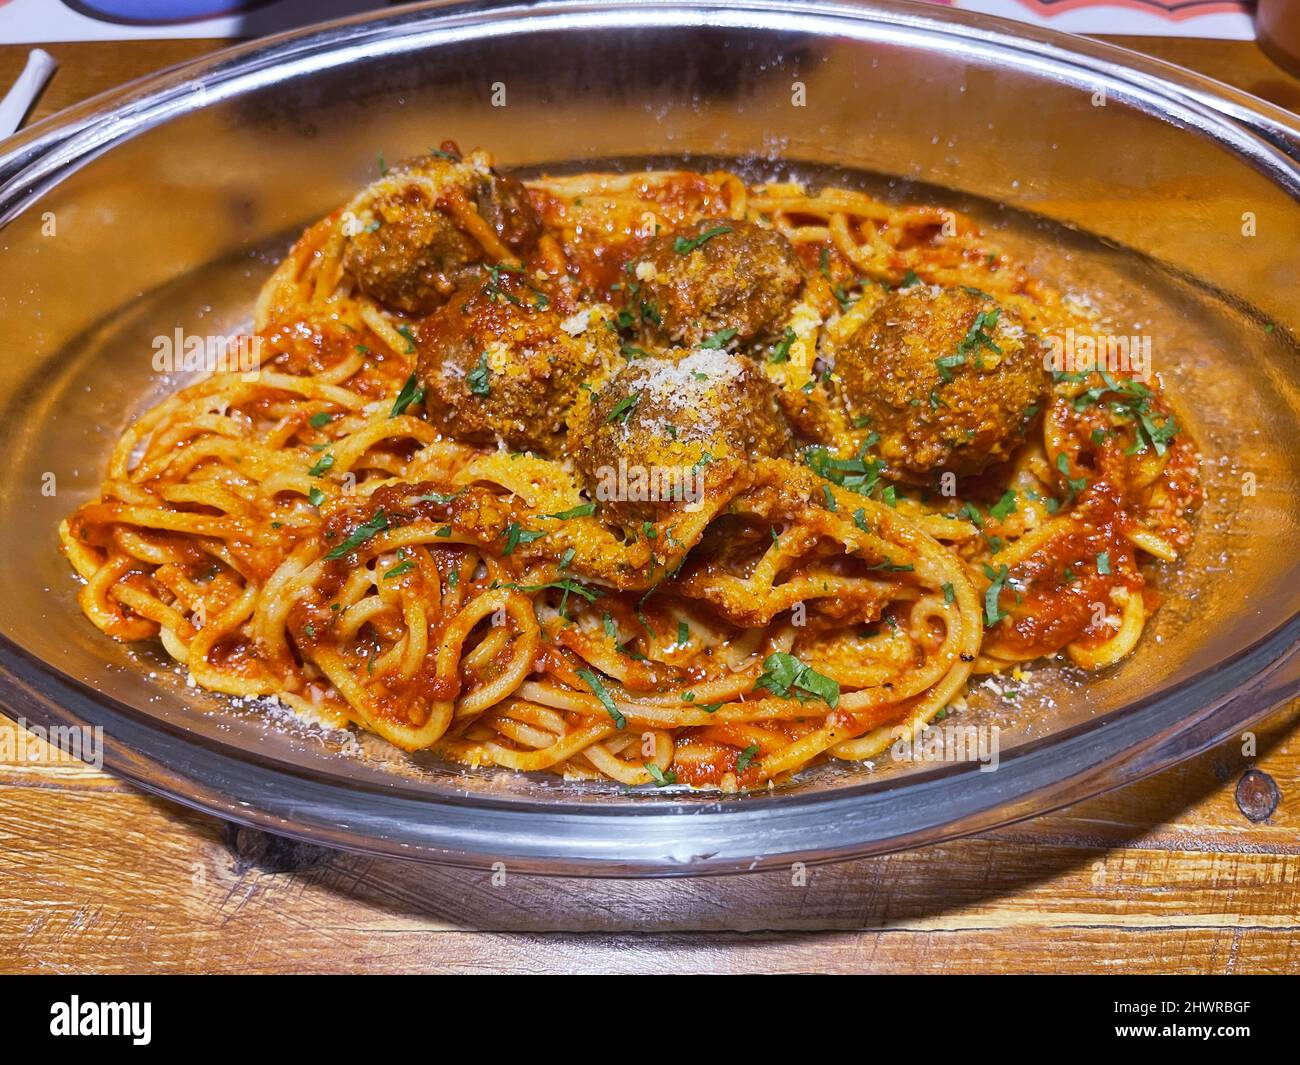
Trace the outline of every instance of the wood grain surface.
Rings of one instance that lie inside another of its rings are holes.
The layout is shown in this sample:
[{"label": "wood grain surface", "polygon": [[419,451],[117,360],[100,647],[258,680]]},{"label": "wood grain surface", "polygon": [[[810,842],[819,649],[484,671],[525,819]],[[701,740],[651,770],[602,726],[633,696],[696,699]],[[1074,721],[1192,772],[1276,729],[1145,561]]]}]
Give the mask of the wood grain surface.
[{"label": "wood grain surface", "polygon": [[[1237,740],[1134,786],[1010,828],[927,849],[805,871],[668,881],[553,879],[431,867],[344,854],[236,827],[148,795],[46,747],[0,716],[0,972],[799,972],[1095,972],[1228,973],[1300,971],[1300,705],[1293,705],[1259,726],[1252,758]],[[210,51],[216,41],[49,45],[62,66],[32,115],[34,120],[124,81]],[[1133,38],[1119,42],[1208,74],[1300,111],[1300,82],[1273,66],[1252,43]],[[0,88],[21,70],[27,48],[0,46]]]}]

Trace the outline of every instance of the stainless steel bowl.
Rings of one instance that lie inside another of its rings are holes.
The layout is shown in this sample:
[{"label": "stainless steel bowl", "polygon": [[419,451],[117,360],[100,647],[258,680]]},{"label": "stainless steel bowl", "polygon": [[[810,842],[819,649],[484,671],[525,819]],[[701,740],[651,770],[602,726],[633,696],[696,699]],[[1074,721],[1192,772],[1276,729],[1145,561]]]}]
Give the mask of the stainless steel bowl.
[{"label": "stainless steel bowl", "polygon": [[[464,864],[503,862],[522,871],[621,875],[717,872],[843,858],[911,846],[1026,817],[1149,773],[1221,740],[1295,692],[1300,678],[1300,566],[1297,559],[1300,399],[1296,388],[1300,227],[1300,125],[1292,115],[1206,79],[1111,47],[991,19],[907,3],[715,2],[545,3],[480,11],[465,5],[425,5],[249,44],[101,96],[5,143],[0,160],[0,332],[9,354],[0,364],[0,536],[0,683],[7,712],[33,723],[103,725],[107,766],[142,786],[225,817],[347,848]],[[847,182],[895,200],[951,203],[978,217],[1047,279],[1090,296],[1109,320],[1153,335],[1156,364],[1202,444],[1210,496],[1192,557],[1161,577],[1168,597],[1134,658],[1084,685],[1061,668],[1040,668],[1017,709],[976,697],[967,720],[1005,728],[998,771],[971,764],[822,768],[781,792],[721,801],[708,795],[641,795],[505,773],[469,773],[362,738],[358,745],[187,690],[159,653],[113,645],[82,619],[53,533],[58,520],[95,491],[111,442],[131,417],[180,382],[153,373],[150,341],[177,328],[212,334],[238,325],[270,266],[304,224],[334,207],[372,174],[377,151],[394,160],[448,137],[491,149],[504,164],[534,171],[725,160],[756,176],[795,173]]]}]

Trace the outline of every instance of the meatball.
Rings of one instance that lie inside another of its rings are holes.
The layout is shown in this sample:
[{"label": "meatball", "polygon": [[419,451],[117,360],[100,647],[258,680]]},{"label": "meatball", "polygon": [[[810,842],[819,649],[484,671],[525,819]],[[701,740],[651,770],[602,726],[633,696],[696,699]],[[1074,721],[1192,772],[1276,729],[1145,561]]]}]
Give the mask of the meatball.
[{"label": "meatball", "polygon": [[348,207],[354,218],[343,255],[343,267],[363,292],[389,308],[412,314],[426,314],[439,307],[458,286],[472,276],[478,263],[516,257],[532,249],[541,228],[524,188],[514,178],[492,171],[486,155],[474,153],[462,160],[448,152],[446,157],[423,156],[404,161],[365,189]]},{"label": "meatball", "polygon": [[959,476],[974,475],[1005,459],[1021,444],[1048,388],[1038,340],[1026,331],[1019,318],[974,289],[947,289],[919,284],[891,293],[861,327],[840,343],[833,355],[850,415],[867,418],[869,427],[879,435],[879,452],[894,475],[920,484],[932,480],[935,472],[949,471]]},{"label": "meatball", "polygon": [[601,386],[582,394],[569,416],[569,452],[595,498],[627,526],[658,521],[679,507],[699,503],[709,484],[729,479],[754,456],[774,456],[789,450],[791,434],[776,405],[775,388],[753,361],[715,348],[691,352],[679,350],[631,361]]},{"label": "meatball", "polygon": [[724,339],[744,343],[773,334],[804,281],[803,267],[792,245],[781,233],[748,222],[714,217],[652,239],[631,268],[640,284],[633,297],[642,316],[664,340],[692,348],[711,336],[732,330]]},{"label": "meatball", "polygon": [[618,341],[600,308],[560,307],[521,273],[493,266],[484,284],[464,289],[416,326],[419,375],[424,380],[426,417],[448,436],[475,444],[505,443],[508,447],[551,455],[558,453],[567,413],[583,381],[606,372],[617,361]]}]

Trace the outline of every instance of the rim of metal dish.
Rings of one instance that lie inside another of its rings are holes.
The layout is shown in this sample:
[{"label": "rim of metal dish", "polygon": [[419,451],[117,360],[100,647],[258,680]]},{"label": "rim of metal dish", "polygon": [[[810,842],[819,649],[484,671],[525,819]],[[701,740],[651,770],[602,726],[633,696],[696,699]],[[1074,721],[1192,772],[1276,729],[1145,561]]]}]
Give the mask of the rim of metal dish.
[{"label": "rim of metal dish", "polygon": [[[784,864],[845,859],[961,835],[1032,816],[1138,778],[1195,753],[1266,712],[1300,683],[1300,617],[1293,617],[1250,647],[1164,692],[1006,753],[996,774],[953,763],[897,781],[869,780],[823,792],[684,801],[665,795],[602,803],[475,795],[431,798],[403,787],[364,785],[257,756],[167,725],[82,683],[0,635],[0,697],[13,714],[42,725],[104,725],[106,767],[149,790],[228,819],[350,850],[474,866],[501,860],[521,871],[552,874],[671,875],[736,872]],[[278,80],[375,56],[476,37],[595,27],[716,26],[837,34],[880,42],[912,43],[1005,61],[1047,77],[1093,87],[1215,140],[1300,199],[1300,120],[1278,108],[1199,75],[1111,46],[984,16],[886,0],[872,5],[748,0],[606,3],[563,0],[482,10],[445,0],[332,23],[228,49],[96,97],[0,144],[0,222],[22,211],[73,169],[143,130],[216,101]],[[954,820],[950,803],[960,793],[965,814]],[[896,809],[901,792],[907,795],[906,818]]]}]

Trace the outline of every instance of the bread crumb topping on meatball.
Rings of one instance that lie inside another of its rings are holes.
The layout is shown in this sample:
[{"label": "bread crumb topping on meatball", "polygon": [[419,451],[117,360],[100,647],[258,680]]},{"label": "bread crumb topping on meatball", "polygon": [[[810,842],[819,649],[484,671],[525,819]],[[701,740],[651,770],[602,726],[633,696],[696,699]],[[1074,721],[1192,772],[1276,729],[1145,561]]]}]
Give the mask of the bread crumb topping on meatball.
[{"label": "bread crumb topping on meatball", "polygon": [[515,257],[534,247],[541,227],[524,188],[516,179],[494,172],[485,153],[472,153],[463,160],[449,151],[442,156],[420,156],[398,164],[360,193],[346,209],[351,216],[342,264],[362,292],[390,308],[410,314],[429,314],[471,277],[478,263],[500,259],[503,251]]},{"label": "bread crumb topping on meatball", "polygon": [[744,344],[771,334],[803,285],[804,269],[791,243],[780,233],[749,222],[723,218],[706,218],[680,230],[652,238],[631,270],[639,285],[635,298],[648,308],[646,316],[661,339],[693,348],[712,337]]},{"label": "bread crumb topping on meatball", "polygon": [[961,476],[977,474],[1010,457],[1041,408],[1048,384],[1041,358],[1041,343],[1013,313],[976,290],[918,284],[890,293],[860,328],[839,343],[834,352],[835,368],[842,381],[846,405],[851,415],[864,419],[879,437],[879,451],[894,476],[921,484],[946,471]]},{"label": "bread crumb topping on meatball", "polygon": [[607,325],[608,307],[563,308],[519,274],[497,271],[489,283],[459,291],[446,305],[420,322],[415,333],[420,373],[425,385],[427,418],[451,438],[478,444],[496,443],[549,456],[559,454],[568,410],[586,379],[606,373],[617,360],[617,337]]},{"label": "bread crumb topping on meatball", "polygon": [[678,351],[632,360],[603,384],[582,395],[569,415],[569,451],[589,488],[625,522],[656,521],[681,501],[602,498],[601,485],[609,482],[610,472],[636,467],[667,483],[675,473],[680,484],[702,471],[704,477],[730,475],[731,468],[754,457],[784,454],[790,449],[791,434],[777,407],[774,387],[751,360],[717,349]]}]

